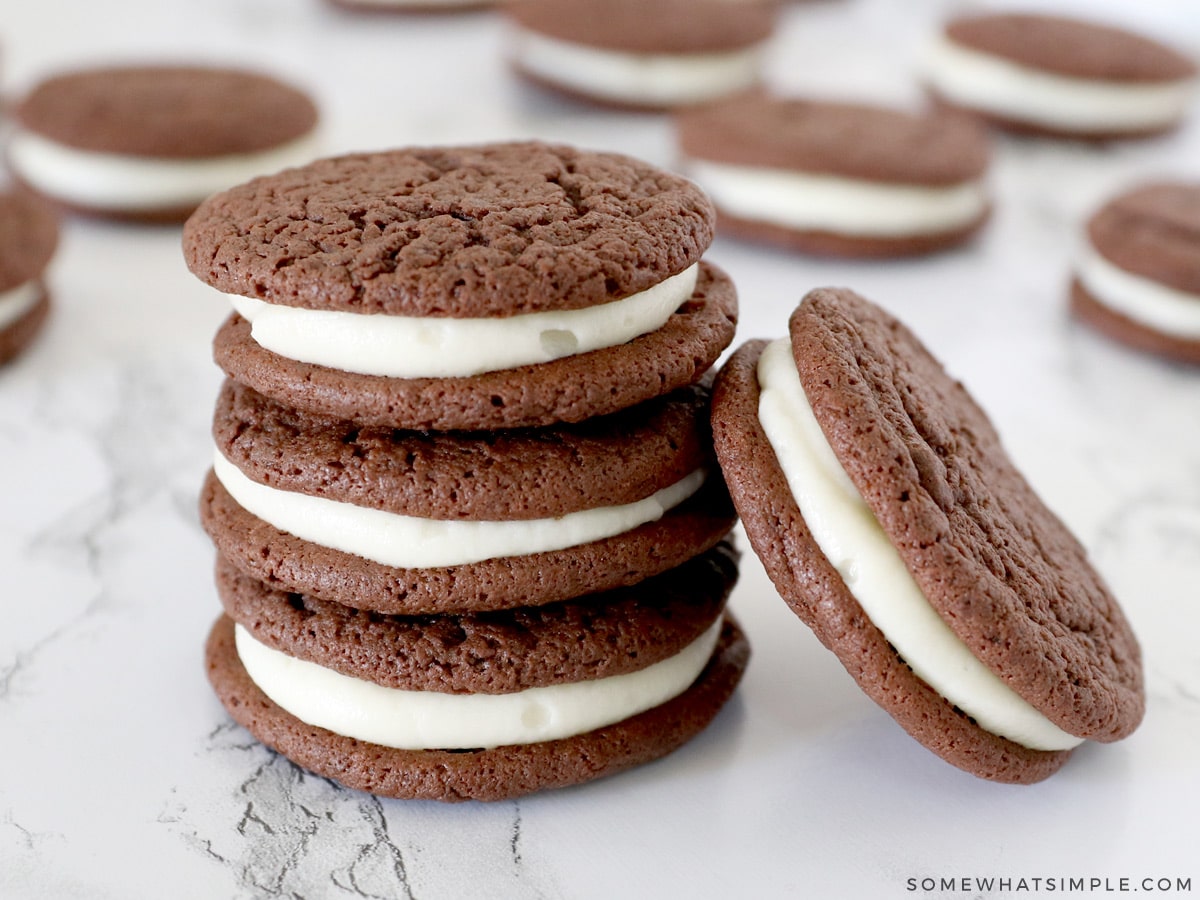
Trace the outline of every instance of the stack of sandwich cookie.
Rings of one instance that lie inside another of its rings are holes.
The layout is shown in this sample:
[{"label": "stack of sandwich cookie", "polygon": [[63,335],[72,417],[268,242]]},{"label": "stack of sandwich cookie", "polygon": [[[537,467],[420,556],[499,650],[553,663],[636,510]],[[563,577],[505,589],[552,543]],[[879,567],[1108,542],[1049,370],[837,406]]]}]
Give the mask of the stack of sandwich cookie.
[{"label": "stack of sandwich cookie", "polygon": [[1160,356],[1200,365],[1200,183],[1163,182],[1143,185],[1122,193],[1102,206],[1087,223],[1084,248],[1076,264],[1070,299],[1071,312],[1079,319],[1116,340]]},{"label": "stack of sandwich cookie", "polygon": [[760,81],[765,50],[776,24],[777,10],[774,2],[731,2],[720,0],[512,0],[505,6],[511,27],[509,54],[514,69],[525,78],[564,93],[605,105],[638,109],[662,109],[703,103],[751,88]]},{"label": "stack of sandwich cookie", "polygon": [[982,778],[1015,783],[1032,783],[1053,774],[1082,740],[1113,741],[1130,734],[1142,719],[1145,701],[1140,649],[1123,613],[1074,537],[1043,504],[1012,465],[987,417],[909,330],[880,308],[845,289],[811,291],[790,318],[788,339],[749,342],[735,352],[718,376],[713,399],[714,441],[745,531],[784,600],[838,658],[862,689],[915,738],[947,761]]},{"label": "stack of sandwich cookie", "polygon": [[315,154],[317,109],[305,93],[264,74],[236,69],[184,66],[120,66],[60,73],[39,83],[16,106],[17,129],[7,149],[11,166],[19,180],[67,209],[112,218],[168,222],[183,221],[205,197],[255,176],[310,161]]},{"label": "stack of sandwich cookie", "polygon": [[1007,13],[967,16],[951,20],[930,47],[924,61],[924,77],[930,91],[943,103],[968,111],[1007,131],[1086,140],[1145,137],[1174,129],[1186,114],[1194,94],[1197,70],[1194,61],[1170,47],[1146,37],[1106,25],[1056,16]]},{"label": "stack of sandwich cookie", "polygon": [[56,217],[47,205],[25,192],[7,191],[0,194],[0,364],[10,361],[26,348],[42,328],[50,312],[50,296],[45,283],[44,274],[55,253],[59,232]]},{"label": "stack of sandwich cookie", "polygon": [[961,244],[977,232],[987,219],[991,205],[985,179],[990,154],[984,130],[963,115],[913,113],[873,106],[779,97],[758,93],[677,113],[675,122],[682,170],[700,183],[716,204],[721,232],[815,254],[855,257],[897,257],[937,251]]},{"label": "stack of sandwich cookie", "polygon": [[749,648],[722,606],[737,572],[723,539],[735,520],[712,454],[703,373],[732,338],[737,301],[727,277],[699,259],[713,236],[712,208],[693,184],[625,157],[533,144],[400,151],[338,158],[249,183],[208,200],[185,226],[185,254],[194,273],[234,297],[236,311],[217,337],[215,354],[229,376],[213,419],[217,454],[201,502],[203,523],[219,549],[218,586],[228,612],[209,639],[209,678],[231,713],[257,736],[303,765],[350,785],[393,796],[492,799],[588,780],[666,754],[706,725],[737,685]]}]

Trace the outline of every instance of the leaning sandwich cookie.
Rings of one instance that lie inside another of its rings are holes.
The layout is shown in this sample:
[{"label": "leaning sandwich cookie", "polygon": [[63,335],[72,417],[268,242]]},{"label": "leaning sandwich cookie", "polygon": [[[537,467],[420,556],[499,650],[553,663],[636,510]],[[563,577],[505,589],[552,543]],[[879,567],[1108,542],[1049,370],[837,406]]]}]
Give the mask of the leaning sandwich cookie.
[{"label": "leaning sandwich cookie", "polygon": [[1005,130],[1056,137],[1096,140],[1150,136],[1173,129],[1184,118],[1195,94],[1197,69],[1194,61],[1174,49],[1150,38],[1103,24],[1058,16],[1005,13],[966,16],[950,20],[928,49],[923,64],[923,77],[931,93],[940,101],[972,113]]},{"label": "leaning sandwich cookie", "polygon": [[1087,221],[1082,249],[1075,263],[1069,306],[1075,318],[1117,341],[1169,359],[1200,365],[1200,184],[1175,181],[1142,185],[1123,192],[1107,202]]},{"label": "leaning sandwich cookie", "polygon": [[317,109],[306,93],[267,75],[247,70],[199,66],[130,65],[75,70],[54,75],[36,84],[15,106],[16,129],[7,149],[11,169],[22,182],[67,209],[113,218],[150,221],[182,222],[206,196],[261,174],[306,162],[315,156]]},{"label": "leaning sandwich cookie", "polygon": [[783,599],[841,661],[863,690],[917,740],[952,764],[982,778],[1015,783],[1035,782],[1055,772],[1083,740],[1114,741],[1137,727],[1145,706],[1140,647],[1120,609],[1075,538],[1043,504],[1009,461],[987,417],[905,326],[848,289],[811,291],[791,317],[787,340],[750,342],[736,351],[717,378],[712,421],[717,452],[747,534]]},{"label": "leaning sandwich cookie", "polygon": [[7,190],[0,194],[0,364],[10,361],[23,351],[43,328],[51,307],[50,295],[45,280],[45,272],[53,257],[58,243],[59,229],[53,210],[40,200],[26,192]]},{"label": "leaning sandwich cookie", "polygon": [[676,113],[675,124],[681,169],[704,188],[716,205],[721,233],[817,254],[856,257],[898,257],[938,251],[963,243],[979,230],[989,215],[992,201],[985,180],[989,158],[988,140],[981,127],[965,116],[942,113],[913,113],[884,107],[772,96],[760,93]]}]

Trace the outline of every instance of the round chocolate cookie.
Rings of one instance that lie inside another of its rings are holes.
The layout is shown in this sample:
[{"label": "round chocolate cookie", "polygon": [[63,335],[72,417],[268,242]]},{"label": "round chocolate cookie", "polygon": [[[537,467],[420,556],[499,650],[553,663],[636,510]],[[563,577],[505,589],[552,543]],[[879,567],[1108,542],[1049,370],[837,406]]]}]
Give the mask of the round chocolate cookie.
[{"label": "round chocolate cookie", "polygon": [[758,44],[772,35],[778,12],[773,3],[748,3],[732,7],[719,0],[657,0],[653,4],[639,0],[514,0],[505,6],[508,16],[523,28],[560,40],[599,48],[644,54],[708,54]]},{"label": "round chocolate cookie", "polygon": [[[818,428],[845,476],[928,605],[966,651],[1063,737],[1111,741],[1128,735],[1142,719],[1144,700],[1140,648],[1121,611],[1076,540],[1038,498],[1010,462],[986,416],[905,326],[849,290],[811,291],[790,319],[791,357]],[[759,363],[766,344],[758,340],[740,348],[721,371],[714,389],[713,426],[717,452],[750,541],[786,602],[840,660],[863,690],[919,741],[952,764],[984,778],[1019,783],[1038,781],[1062,766],[1070,749],[1032,749],[987,731],[914,673],[929,660],[904,659],[859,603],[867,558],[835,565],[819,548],[760,419]],[[840,573],[847,564],[856,594]]]},{"label": "round chocolate cookie", "polygon": [[577,736],[547,742],[464,751],[394,749],[351,739],[299,721],[267,698],[246,673],[235,651],[233,621],[222,615],[213,628],[206,647],[208,678],[229,714],[259,740],[305,768],[349,787],[388,797],[448,801],[505,799],[593,780],[666,756],[703,730],[732,695],[748,662],[750,646],[734,620],[727,615],[716,651],[691,688],[675,698],[624,721]]},{"label": "round chocolate cookie", "polygon": [[56,250],[59,233],[57,221],[52,210],[36,198],[24,192],[7,191],[0,194],[0,365],[16,357],[31,342],[42,327],[50,311],[50,297],[43,280],[43,275]]},{"label": "round chocolate cookie", "polygon": [[709,389],[698,384],[612,415],[546,429],[463,433],[402,431],[315,418],[274,402],[243,385],[227,380],[217,400],[212,433],[219,452],[252,481],[283,491],[291,491],[370,508],[429,519],[502,521],[554,518],[584,509],[633,503],[675,483],[696,470],[714,465],[708,421]]},{"label": "round chocolate cookie", "polygon": [[702,192],[685,179],[621,155],[536,143],[514,143],[466,147],[419,148],[332,158],[250,182],[208,199],[185,226],[183,248],[190,271],[217,290],[283,305],[354,313],[479,319],[596,306],[641,292],[697,263],[713,238],[712,210]]},{"label": "round chocolate cookie", "polygon": [[926,79],[934,96],[944,103],[973,112],[997,126],[1015,132],[1095,140],[1148,136],[1175,128],[1188,109],[1197,70],[1194,62],[1170,47],[1140,35],[1098,23],[1047,15],[1003,13],[968,16],[951,20],[926,59]]},{"label": "round chocolate cookie", "polygon": [[387,14],[402,13],[431,14],[452,13],[481,10],[493,5],[496,0],[326,0],[330,5],[358,13],[383,13]]},{"label": "round chocolate cookie", "polygon": [[704,187],[716,205],[721,232],[812,253],[854,257],[891,257],[931,252],[959,244],[977,231],[989,215],[990,202],[983,181],[989,162],[988,140],[981,128],[966,116],[934,113],[911,113],[882,107],[773,96],[761,93],[677,113],[675,123],[682,168]]},{"label": "round chocolate cookie", "polygon": [[438,378],[398,378],[352,373],[286,358],[263,348],[252,339],[249,323],[234,314],[220,329],[214,341],[214,359],[229,376],[280,402],[321,416],[351,420],[367,425],[408,429],[475,430],[542,426],[609,414],[698,381],[733,339],[737,316],[736,292],[729,277],[711,264],[703,263],[695,292],[660,328],[626,343],[548,362],[464,377]]},{"label": "round chocolate cookie", "polygon": [[1196,74],[1195,64],[1184,55],[1156,41],[1128,31],[1098,23],[1063,17],[1015,13],[963,17],[950,21],[945,28],[947,36],[960,45],[1034,69],[1076,79],[1130,83],[1166,82],[1189,78]]},{"label": "round chocolate cookie", "polygon": [[778,12],[776,2],[729,3],[722,0],[576,0],[512,0],[504,6],[511,24],[509,55],[516,72],[531,81],[580,99],[623,108],[662,109],[706,102],[747,89],[759,81],[762,50],[775,29]]},{"label": "round chocolate cookie", "polygon": [[472,430],[537,426],[607,414],[696,381],[732,340],[737,298],[728,277],[699,260],[712,238],[715,214],[703,193],[687,180],[623,156],[532,142],[451,148],[412,149],[335,158],[258,180],[209,199],[185,225],[184,251],[192,271],[215,288],[231,294],[237,312],[215,338],[215,358],[231,377],[280,402],[322,416],[405,429]]},{"label": "round chocolate cookie", "polygon": [[242,180],[311,158],[308,145],[317,123],[317,109],[306,94],[267,75],[245,70],[191,66],[149,66],[131,65],[71,71],[45,79],[16,104],[14,113],[19,127],[8,150],[13,172],[34,189],[71,209],[113,217],[143,220],[182,221],[209,194]]},{"label": "round chocolate cookie", "polygon": [[563,549],[456,565],[425,568],[396,568],[298,538],[243,510],[210,471],[200,497],[201,522],[221,554],[242,571],[273,586],[372,611],[407,615],[504,609],[537,605],[634,584],[678,565],[720,542],[736,521],[725,487],[713,472],[697,493],[655,520],[614,536]]},{"label": "round chocolate cookie", "polygon": [[1103,205],[1089,220],[1086,227],[1087,246],[1076,264],[1071,291],[1071,309],[1077,318],[1116,340],[1160,356],[1191,363],[1200,363],[1200,183],[1163,182],[1143,185],[1124,192]]},{"label": "round chocolate cookie", "polygon": [[[274,402],[237,382],[227,382],[218,401],[213,430],[221,472],[211,473],[201,499],[201,520],[223,555],[248,574],[273,584],[358,608],[397,613],[420,613],[536,605],[635,582],[674,566],[715,544],[735,521],[712,455],[708,418],[708,387],[700,383],[615,414],[551,428],[500,432],[411,432],[313,418]],[[296,501],[343,504],[320,515],[371,516],[373,533],[390,526],[376,519],[385,513],[405,518],[411,537],[394,536],[382,547],[345,520],[335,533],[306,531],[309,515],[295,509]],[[574,515],[614,515],[616,508],[656,502],[663,505],[597,531],[565,518]],[[709,476],[694,494],[678,503],[684,485],[706,470]],[[455,538],[446,529],[474,523],[486,527],[493,539],[474,529]],[[423,542],[427,550],[398,552],[403,541]]]},{"label": "round chocolate cookie", "polygon": [[347,675],[393,688],[459,693],[508,693],[539,686],[610,677],[641,669],[677,654],[703,634],[719,616],[737,577],[736,553],[724,543],[678,567],[635,586],[561,603],[494,613],[413,617],[383,616],[275,589],[244,575],[223,559],[218,559],[216,583],[226,614],[267,646]]}]

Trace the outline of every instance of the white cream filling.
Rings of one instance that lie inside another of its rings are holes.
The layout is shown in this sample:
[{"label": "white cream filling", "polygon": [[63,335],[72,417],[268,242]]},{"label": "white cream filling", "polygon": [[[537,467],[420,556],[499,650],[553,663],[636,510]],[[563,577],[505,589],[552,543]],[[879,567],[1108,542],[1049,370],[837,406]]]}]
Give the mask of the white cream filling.
[{"label": "white cream filling", "polygon": [[539,363],[619,345],[661,327],[694,292],[700,264],[696,264],[631,297],[582,309],[540,312],[506,317],[478,318],[415,317],[308,309],[267,303],[254,298],[228,294],[235,310],[251,323],[251,336],[262,347],[291,359],[360,374],[404,378],[437,377],[462,377]]},{"label": "white cream filling", "polygon": [[311,161],[317,153],[314,133],[264,152],[191,159],[169,159],[98,153],[76,149],[21,130],[13,135],[9,148],[11,165],[29,184],[45,194],[80,206],[135,211],[196,204],[208,196],[258,176]]},{"label": "white cream filling", "polygon": [[513,57],[530,73],[567,88],[615,102],[651,105],[683,105],[701,102],[748,88],[758,81],[763,52],[762,44],[727,52],[687,54],[641,54],[596,48],[559,40],[516,27],[512,34]]},{"label": "white cream filling", "polygon": [[1135,321],[1161,332],[1189,340],[1200,340],[1200,295],[1185,292],[1131,273],[1112,264],[1089,246],[1083,253],[1076,267],[1076,274],[1088,293],[1101,303]]},{"label": "white cream filling", "polygon": [[35,306],[42,294],[42,285],[36,281],[30,281],[4,292],[0,292],[0,329],[8,327]]},{"label": "white cream filling", "polygon": [[311,542],[396,568],[428,568],[459,565],[491,559],[528,555],[581,545],[617,535],[658,519],[697,491],[705,479],[705,471],[698,470],[650,496],[633,503],[572,512],[556,518],[505,521],[441,520],[414,517],[274,488],[250,480],[217,450],[214,455],[214,470],[219,481],[242,508],[280,530]]},{"label": "white cream filling", "polygon": [[366,742],[401,749],[466,749],[529,744],[570,737],[625,720],[682,694],[693,684],[710,658],[720,635],[721,618],[678,654],[635,672],[594,680],[532,688],[508,694],[453,694],[391,688],[342,674],[262,645],[240,625],[234,626],[237,652],[250,678],[276,704],[305,723]]},{"label": "white cream filling", "polygon": [[971,717],[984,729],[1035,750],[1059,750],[1077,746],[1082,740],[1063,731],[1013,691],[976,658],[933,609],[870,510],[839,463],[814,416],[799,379],[788,339],[770,343],[759,361],[758,377],[762,391],[757,413],[812,537],[869,617],[919,678]]},{"label": "white cream filling", "polygon": [[1168,126],[1183,115],[1192,99],[1194,84],[1191,79],[1147,84],[1107,82],[1062,76],[1034,70],[995,56],[966,48],[941,35],[929,48],[924,63],[925,78],[938,92],[953,103],[1033,124],[1075,131],[1133,131]]},{"label": "white cream filling", "polygon": [[795,229],[828,231],[855,236],[900,237],[950,231],[971,224],[983,214],[987,206],[987,193],[983,181],[974,180],[944,187],[881,183],[830,175],[813,174],[762,167],[730,165],[692,158],[686,162],[686,173],[700,184],[719,208],[734,216]]}]

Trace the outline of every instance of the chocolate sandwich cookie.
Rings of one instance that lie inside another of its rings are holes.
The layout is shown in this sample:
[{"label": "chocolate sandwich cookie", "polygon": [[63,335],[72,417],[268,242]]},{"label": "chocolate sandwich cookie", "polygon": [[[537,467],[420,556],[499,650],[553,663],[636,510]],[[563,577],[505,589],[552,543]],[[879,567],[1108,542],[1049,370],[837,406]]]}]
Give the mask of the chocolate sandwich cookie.
[{"label": "chocolate sandwich cookie", "polygon": [[514,69],[527,79],[579,98],[619,107],[661,109],[706,102],[750,88],[759,82],[763,53],[777,21],[775,2],[731,3],[720,0],[558,0],[511,0],[505,8],[510,24],[509,56]]},{"label": "chocolate sandwich cookie", "polygon": [[715,229],[713,209],[699,188],[687,180],[624,156],[531,142],[450,148],[421,148],[339,157],[257,180],[208,199],[184,227],[184,252],[193,273],[230,297],[236,310],[214,342],[215,358],[231,377],[287,405],[329,417],[404,429],[470,430],[535,426],[605,415],[696,381],[731,341],[736,319],[736,294],[727,276],[700,259]]},{"label": "chocolate sandwich cookie", "polygon": [[749,647],[735,622],[721,613],[736,576],[736,563],[724,545],[665,575],[592,603],[572,603],[506,614],[409,618],[370,615],[271,589],[219,563],[218,584],[226,610],[210,634],[207,651],[208,677],[229,713],[257,738],[304,767],[348,786],[391,797],[445,800],[495,800],[591,780],[664,756],[705,728],[733,692],[748,660]]},{"label": "chocolate sandwich cookie", "polygon": [[261,644],[347,675],[393,688],[451,693],[510,693],[540,686],[616,676],[642,669],[674,656],[703,635],[719,617],[738,571],[732,547],[724,543],[670,571],[637,585],[579,599],[507,611],[417,616],[381,615],[270,587],[217,557],[216,584],[225,613]]},{"label": "chocolate sandwich cookie", "polygon": [[928,50],[924,65],[924,79],[936,99],[978,115],[996,126],[1014,132],[1094,140],[1148,136],[1173,129],[1185,115],[1194,92],[1197,69],[1194,61],[1168,46],[1129,31],[1090,22],[1054,16],[1010,13],[961,17],[950,21]]},{"label": "chocolate sandwich cookie", "polygon": [[747,535],[784,600],[839,659],[865,692],[921,743],[951,763],[980,777],[1013,783],[1034,783],[1057,770],[1081,740],[1113,741],[1136,728],[1145,709],[1140,647],[1121,610],[1074,537],[1039,499],[1011,463],[987,417],[908,329],[890,315],[848,290],[823,289],[809,293],[789,321],[790,340],[749,342],[734,354],[718,376],[713,405],[714,441]]},{"label": "chocolate sandwich cookie", "polygon": [[1200,183],[1164,182],[1139,186],[1117,196],[1101,207],[1087,223],[1085,245],[1076,264],[1069,305],[1075,317],[1114,339],[1146,351],[1183,362],[1200,364]]},{"label": "chocolate sandwich cookie", "polygon": [[326,0],[330,5],[355,12],[406,13],[436,14],[479,10],[492,6],[496,0]]},{"label": "chocolate sandwich cookie", "polygon": [[56,250],[59,232],[56,217],[47,205],[25,192],[5,191],[0,194],[0,364],[10,361],[28,345],[44,325],[50,310],[50,296],[44,280],[44,273]]},{"label": "chocolate sandwich cookie", "polygon": [[713,458],[707,420],[708,390],[699,384],[610,416],[549,428],[502,432],[449,433],[404,431],[319,419],[274,402],[243,385],[227,381],[217,404],[213,430],[217,451],[201,500],[201,520],[222,554],[244,572],[275,585],[358,608],[408,614],[536,605],[633,583],[677,565],[716,544],[734,524],[733,511]]},{"label": "chocolate sandwich cookie", "polygon": [[56,75],[37,84],[14,108],[18,127],[7,150],[11,167],[24,183],[68,209],[115,218],[149,221],[183,221],[207,195],[256,176],[308,161],[314,156],[317,109],[306,93],[266,75],[244,70],[187,66],[124,66],[74,71]]},{"label": "chocolate sandwich cookie", "polygon": [[942,113],[911,113],[881,107],[755,94],[676,113],[675,123],[682,171],[703,186],[716,206],[720,232],[812,253],[852,257],[892,257],[932,252],[959,244],[977,232],[989,214],[990,200],[984,181],[989,159],[988,141],[982,129],[967,117]]}]

